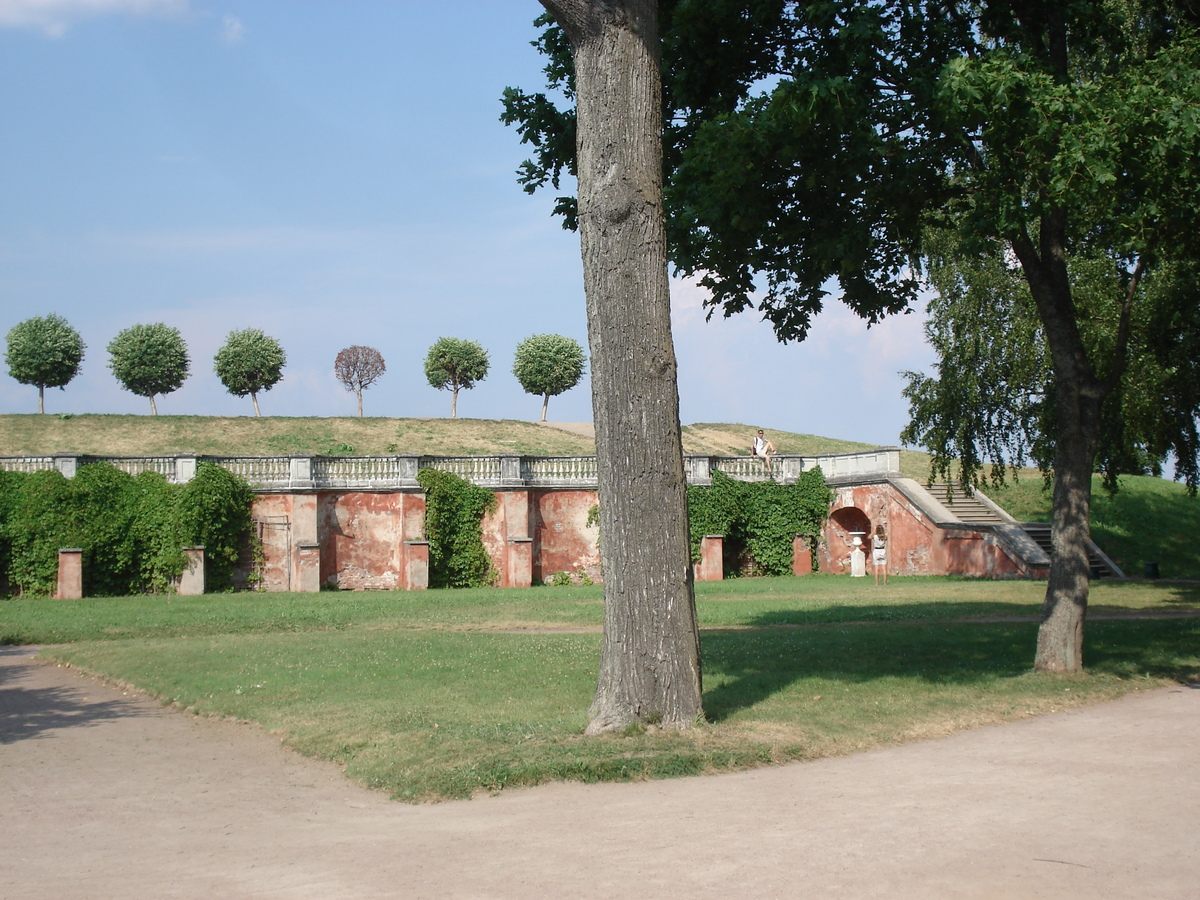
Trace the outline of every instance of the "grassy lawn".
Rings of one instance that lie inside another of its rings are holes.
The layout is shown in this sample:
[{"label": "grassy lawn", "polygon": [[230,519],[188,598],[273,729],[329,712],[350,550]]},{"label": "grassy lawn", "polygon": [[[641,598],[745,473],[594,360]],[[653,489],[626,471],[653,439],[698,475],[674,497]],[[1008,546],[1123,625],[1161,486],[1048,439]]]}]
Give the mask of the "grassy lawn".
[{"label": "grassy lawn", "polygon": [[[441,799],[558,779],[617,780],[712,772],[844,753],[1118,697],[1127,692],[1200,676],[1200,618],[1094,620],[1088,624],[1087,675],[1066,678],[1030,674],[1036,624],[1011,618],[1036,616],[1044,583],[894,578],[886,589],[842,577],[735,580],[697,586],[704,650],[706,723],[682,735],[643,728],[598,739],[581,736],[598,666],[601,595],[598,587],[397,593],[247,594],[64,601],[0,601],[0,642],[55,643],[44,655],[133,685],[197,713],[235,717],[259,723],[302,752],[335,761],[353,778],[404,800]],[[1157,584],[1097,584],[1092,593],[1092,612],[1120,615],[1200,610],[1200,586]]]}]

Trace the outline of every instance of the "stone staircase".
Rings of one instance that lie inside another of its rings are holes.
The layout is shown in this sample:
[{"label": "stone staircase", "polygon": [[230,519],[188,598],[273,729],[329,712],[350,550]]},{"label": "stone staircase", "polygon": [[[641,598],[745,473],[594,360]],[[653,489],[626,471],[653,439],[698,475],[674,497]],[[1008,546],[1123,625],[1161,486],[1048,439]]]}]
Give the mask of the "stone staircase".
[{"label": "stone staircase", "polygon": [[993,524],[1009,523],[1013,520],[999,512],[991,505],[982,500],[979,491],[969,495],[963,485],[957,482],[939,482],[926,486],[930,494],[963,522]]},{"label": "stone staircase", "polygon": [[[987,525],[1017,525],[1050,557],[1052,552],[1051,525],[1047,523],[1018,523],[988,500],[981,492],[975,491],[969,497],[963,485],[957,482],[940,482],[926,487],[930,494],[964,523]],[[1089,558],[1092,578],[1123,577],[1124,573],[1093,543],[1089,541]]]},{"label": "stone staircase", "polygon": [[[1122,577],[1123,573],[1115,569],[1115,565],[1099,549],[1093,542],[1089,542],[1089,559],[1091,578],[1105,578]],[[1049,556],[1052,550],[1051,535],[1051,525],[1044,523],[1020,523],[1024,529]]]}]

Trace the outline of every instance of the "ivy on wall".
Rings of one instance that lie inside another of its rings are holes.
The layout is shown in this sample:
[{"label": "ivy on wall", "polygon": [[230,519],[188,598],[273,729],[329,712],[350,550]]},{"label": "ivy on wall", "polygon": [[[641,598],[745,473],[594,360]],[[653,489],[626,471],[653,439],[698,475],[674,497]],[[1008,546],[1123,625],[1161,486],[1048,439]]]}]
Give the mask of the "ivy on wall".
[{"label": "ivy on wall", "polygon": [[425,492],[425,528],[429,546],[429,584],[430,588],[447,587],[476,587],[494,584],[496,574],[482,541],[481,521],[484,515],[496,508],[496,498],[492,491],[475,485],[453,474],[430,468],[418,470],[417,480]]},{"label": "ivy on wall", "polygon": [[688,487],[689,520],[693,561],[700,560],[700,541],[706,535],[721,535],[725,537],[726,559],[736,557],[743,549],[752,557],[759,571],[773,576],[792,572],[793,538],[798,535],[804,537],[810,547],[816,547],[834,495],[826,484],[822,471],[818,467],[803,473],[794,484],[738,482],[719,471],[712,471],[712,485]]},{"label": "ivy on wall", "polygon": [[242,551],[253,538],[250,518],[253,493],[243,479],[213,464],[201,463],[194,479],[185,486],[173,486],[157,473],[147,471],[133,477],[105,462],[83,465],[72,480],[53,470],[30,473],[0,473],[0,585],[5,595],[49,596],[57,589],[58,549],[75,546],[83,550],[84,595],[107,596],[165,592],[187,564],[182,547],[202,544],[206,549],[206,581],[209,591],[231,587],[232,573]]},{"label": "ivy on wall", "polygon": [[233,575],[244,550],[250,545],[251,551],[256,551],[251,518],[254,493],[244,479],[214,463],[202,461],[198,464],[196,474],[182,489],[178,503],[181,546],[204,546],[206,586],[207,590],[224,590],[233,587]]}]

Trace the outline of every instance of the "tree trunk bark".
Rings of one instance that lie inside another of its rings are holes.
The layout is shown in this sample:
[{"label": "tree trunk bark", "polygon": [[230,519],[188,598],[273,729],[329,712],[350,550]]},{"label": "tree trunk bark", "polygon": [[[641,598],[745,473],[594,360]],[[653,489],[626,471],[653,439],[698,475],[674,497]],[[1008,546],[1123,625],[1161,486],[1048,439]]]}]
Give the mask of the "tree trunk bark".
[{"label": "tree trunk bark", "polygon": [[[1056,444],[1052,522],[1052,560],[1039,629],[1034,667],[1036,671],[1067,673],[1083,670],[1083,640],[1090,586],[1090,565],[1089,558],[1091,479],[1097,444],[1099,410],[1097,405],[1094,418],[1096,427],[1059,427]],[[1058,405],[1074,400],[1078,406],[1092,406],[1076,391],[1059,389]],[[1064,398],[1063,393],[1077,396]]]},{"label": "tree trunk bark", "polygon": [[546,423],[547,417],[548,401],[550,396],[548,393],[544,395],[542,408],[541,413],[541,421]]},{"label": "tree trunk bark", "polygon": [[356,390],[357,404],[357,413],[359,418],[363,418],[363,401],[361,388],[360,390]]},{"label": "tree trunk bark", "polygon": [[457,400],[459,388],[455,386],[452,391],[452,397],[451,418],[456,419],[456,412]]},{"label": "tree trunk bark", "polygon": [[44,391],[45,385],[39,385],[38,406],[38,414],[44,414]]},{"label": "tree trunk bark", "polygon": [[615,730],[635,722],[657,723],[670,728],[687,728],[702,714],[699,639],[694,600],[670,307],[662,186],[662,107],[656,3],[651,0],[541,0],[570,37],[575,60],[578,127],[579,218],[587,310],[600,503],[601,559],[605,592],[604,634],[598,684],[587,733]]},{"label": "tree trunk bark", "polygon": [[1014,241],[1013,248],[1020,260],[1041,318],[1055,376],[1055,411],[1056,421],[1051,565],[1038,634],[1035,671],[1069,673],[1083,670],[1083,641],[1090,584],[1089,558],[1091,478],[1100,437],[1102,404],[1108,391],[1096,376],[1080,334],[1066,264],[1065,239],[1065,211],[1043,216],[1038,247],[1029,238]]},{"label": "tree trunk bark", "polygon": [[261,417],[260,409],[258,404],[256,392],[251,392],[251,396],[254,410],[256,417]]},{"label": "tree trunk bark", "polygon": [[152,393],[149,398],[152,416],[157,416],[157,411],[155,397]]}]

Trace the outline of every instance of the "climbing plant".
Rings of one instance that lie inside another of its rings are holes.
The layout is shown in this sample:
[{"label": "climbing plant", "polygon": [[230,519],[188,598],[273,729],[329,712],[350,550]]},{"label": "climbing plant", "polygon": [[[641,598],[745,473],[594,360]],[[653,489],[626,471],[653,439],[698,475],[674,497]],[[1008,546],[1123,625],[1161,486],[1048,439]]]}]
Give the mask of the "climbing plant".
[{"label": "climbing plant", "polygon": [[195,477],[183,487],[178,505],[181,545],[201,546],[205,547],[205,566],[206,590],[229,590],[233,585],[233,576],[244,549],[253,552],[252,542],[256,540],[252,530],[251,513],[254,496],[252,490],[243,478],[213,463],[200,461]]},{"label": "climbing plant", "polygon": [[766,574],[779,575],[792,572],[793,540],[798,534],[805,538],[811,548],[819,540],[823,524],[828,515],[832,494],[819,467],[802,474],[794,484],[782,484],[771,482],[738,482],[719,471],[712,471],[712,485],[688,487],[688,496],[692,559],[700,560],[700,541],[706,535],[724,535],[727,550],[745,549],[753,559],[758,569]]},{"label": "climbing plant", "polygon": [[83,465],[72,480],[54,470],[31,473],[0,473],[0,585],[6,594],[46,597],[57,589],[58,549],[75,546],[83,551],[83,589],[86,596],[109,596],[166,592],[187,563],[182,548],[188,544],[204,544],[209,565],[206,572],[209,589],[228,587],[242,549],[251,540],[250,511],[253,495],[243,479],[213,464],[201,463],[195,478],[185,487],[172,485],[160,474],[146,471],[134,477],[105,462]]},{"label": "climbing plant", "polygon": [[450,473],[426,467],[418,472],[417,480],[425,492],[425,526],[429,547],[430,566],[429,587],[477,587],[494,583],[496,574],[482,541],[481,519],[496,507],[494,493]]}]

